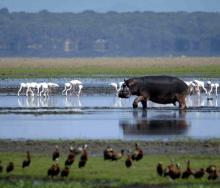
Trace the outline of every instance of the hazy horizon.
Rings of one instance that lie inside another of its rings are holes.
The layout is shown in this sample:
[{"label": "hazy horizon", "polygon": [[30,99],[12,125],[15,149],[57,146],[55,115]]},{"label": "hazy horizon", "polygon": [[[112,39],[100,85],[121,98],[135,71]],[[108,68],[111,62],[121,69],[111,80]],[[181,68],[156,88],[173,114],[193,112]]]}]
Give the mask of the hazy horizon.
[{"label": "hazy horizon", "polygon": [[0,8],[7,8],[11,12],[18,12],[22,11],[29,12],[38,12],[42,10],[47,10],[51,12],[76,12],[74,13],[82,12],[88,10],[92,10],[96,12],[106,12],[110,11],[123,12],[145,11],[164,12],[176,12],[180,11],[193,12],[197,11],[210,12],[220,12],[220,0],[187,0],[189,1],[183,0],[79,0],[35,0],[0,0]]}]

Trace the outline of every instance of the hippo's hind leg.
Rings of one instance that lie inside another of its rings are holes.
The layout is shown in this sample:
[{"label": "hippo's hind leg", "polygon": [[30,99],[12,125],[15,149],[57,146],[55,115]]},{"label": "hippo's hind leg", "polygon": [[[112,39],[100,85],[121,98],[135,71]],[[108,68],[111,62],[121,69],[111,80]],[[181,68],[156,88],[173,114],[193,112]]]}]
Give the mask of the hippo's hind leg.
[{"label": "hippo's hind leg", "polygon": [[135,99],[133,103],[133,108],[137,108],[138,107],[138,103],[141,102],[144,110],[145,109],[147,108],[147,101],[143,96],[139,96],[136,98]]},{"label": "hippo's hind leg", "polygon": [[137,108],[138,107],[139,97],[135,98],[135,99],[133,103],[133,108]]}]

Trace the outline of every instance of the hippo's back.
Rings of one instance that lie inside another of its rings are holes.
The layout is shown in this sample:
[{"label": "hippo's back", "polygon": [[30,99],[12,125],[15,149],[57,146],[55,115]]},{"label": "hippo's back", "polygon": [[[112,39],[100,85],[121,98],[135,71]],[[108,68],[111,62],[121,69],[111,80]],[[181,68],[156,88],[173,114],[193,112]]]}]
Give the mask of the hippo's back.
[{"label": "hippo's back", "polygon": [[159,94],[165,94],[165,95],[170,93],[171,94],[177,93],[181,94],[182,93],[186,94],[188,91],[188,87],[185,83],[185,82],[180,79],[176,77],[168,76],[146,76],[138,78],[140,79],[140,87],[143,88],[141,89],[146,91],[150,94],[156,95]]}]

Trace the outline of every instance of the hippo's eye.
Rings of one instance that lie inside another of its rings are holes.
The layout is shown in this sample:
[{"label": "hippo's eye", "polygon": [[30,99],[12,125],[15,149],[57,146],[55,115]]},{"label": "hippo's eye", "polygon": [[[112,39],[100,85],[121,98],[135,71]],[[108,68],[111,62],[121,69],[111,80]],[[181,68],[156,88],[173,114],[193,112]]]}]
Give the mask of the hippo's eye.
[{"label": "hippo's eye", "polygon": [[122,89],[123,88],[127,87],[126,83],[123,83],[122,85]]}]

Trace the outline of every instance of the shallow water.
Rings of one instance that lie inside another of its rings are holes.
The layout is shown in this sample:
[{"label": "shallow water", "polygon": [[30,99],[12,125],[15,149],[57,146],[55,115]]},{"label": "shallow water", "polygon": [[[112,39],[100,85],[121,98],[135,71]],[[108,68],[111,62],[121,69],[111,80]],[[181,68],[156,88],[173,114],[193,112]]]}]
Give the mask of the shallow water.
[{"label": "shallow water", "polygon": [[[98,78],[90,79],[84,78],[83,82],[85,82],[81,97],[71,96],[66,97],[61,95],[62,87],[49,97],[30,97],[22,96],[18,97],[16,94],[20,82],[25,80],[1,80],[0,88],[6,88],[6,86],[15,89],[9,94],[5,92],[0,93],[0,139],[111,139],[134,140],[164,140],[188,138],[202,139],[215,138],[220,138],[220,97],[213,96],[213,100],[207,100],[207,97],[203,94],[199,97],[195,95],[187,97],[187,106],[190,108],[184,113],[180,113],[177,106],[169,105],[161,105],[150,102],[147,103],[149,108],[145,113],[140,107],[136,110],[132,109],[132,104],[134,97],[127,99],[120,99],[115,96],[115,90],[109,86],[110,82],[115,81],[119,82],[122,78],[110,78],[102,79]],[[62,84],[66,79],[55,79],[54,82]],[[37,79],[38,82],[44,79]]]},{"label": "shallow water", "polygon": [[3,139],[121,139],[125,140],[129,139],[154,140],[163,140],[180,138],[196,138],[200,139],[215,138],[219,138],[220,133],[219,120],[219,112],[211,112],[203,111],[205,112],[192,111],[181,114],[178,110],[166,109],[167,110],[150,109],[145,113],[140,109],[136,110],[128,109],[100,109],[95,110],[87,109],[75,109],[75,111],[79,113],[65,114],[49,114],[51,115],[17,114],[10,113],[0,115],[0,121],[2,122],[0,125],[0,138]]}]

